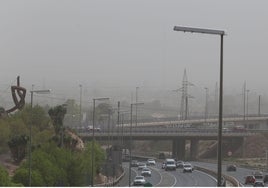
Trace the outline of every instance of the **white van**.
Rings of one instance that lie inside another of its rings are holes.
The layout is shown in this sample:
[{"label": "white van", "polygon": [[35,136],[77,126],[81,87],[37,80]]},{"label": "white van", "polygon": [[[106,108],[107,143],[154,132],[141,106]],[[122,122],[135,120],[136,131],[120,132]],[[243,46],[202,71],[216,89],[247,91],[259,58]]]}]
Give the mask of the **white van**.
[{"label": "white van", "polygon": [[165,169],[166,171],[171,170],[176,170],[176,163],[174,159],[166,159],[165,162]]}]

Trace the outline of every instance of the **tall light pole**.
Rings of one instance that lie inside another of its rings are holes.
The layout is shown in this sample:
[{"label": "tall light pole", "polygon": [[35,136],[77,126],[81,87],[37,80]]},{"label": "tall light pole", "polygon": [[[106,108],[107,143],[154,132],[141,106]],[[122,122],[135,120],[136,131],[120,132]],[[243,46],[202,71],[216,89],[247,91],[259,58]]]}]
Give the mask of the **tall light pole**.
[{"label": "tall light pole", "polygon": [[246,116],[246,82],[244,82],[243,91],[243,118],[245,124]]},{"label": "tall light pole", "polygon": [[221,166],[222,164],[221,158],[222,148],[222,120],[223,104],[222,106],[223,100],[223,37],[225,34],[226,33],[222,30],[216,30],[208,29],[196,28],[188,27],[174,26],[174,31],[178,31],[194,33],[210,34],[215,35],[219,35],[220,37],[220,85],[219,104],[219,119],[218,138],[218,166],[217,181],[217,185],[220,186],[221,186],[221,182],[222,170]]},{"label": "tall light pole", "polygon": [[261,95],[259,95],[258,106],[258,116],[261,116]]},{"label": "tall light pole", "polygon": [[266,171],[268,168],[268,150],[265,150],[266,158]]},{"label": "tall light pole", "polygon": [[205,123],[207,121],[208,115],[208,88],[207,87],[203,88],[205,89]]},{"label": "tall light pole", "polygon": [[132,153],[132,148],[131,150],[132,146],[132,117],[133,105],[138,106],[138,105],[142,105],[145,103],[133,103],[131,104],[130,119],[130,141],[129,145],[130,143],[129,152],[130,156],[129,161],[129,188],[131,185],[131,169]]},{"label": "tall light pole", "polygon": [[[29,186],[31,186],[31,159],[32,161],[31,157],[31,154],[32,150],[31,152],[32,142],[32,121],[30,124],[30,129],[29,144]],[[34,93],[39,94],[48,94],[52,91],[50,89],[44,90],[33,90],[33,86],[35,85],[32,85],[32,90],[30,91],[31,95],[31,110],[32,111],[33,105],[33,95]],[[32,116],[33,115],[32,112],[31,112]]]},{"label": "tall light pole", "polygon": [[81,128],[82,124],[82,86],[83,85],[79,84],[80,90],[80,99],[79,112],[79,125]]},{"label": "tall light pole", "polygon": [[109,100],[109,98],[94,98],[93,101],[93,118],[92,122],[93,120],[92,124],[93,122],[92,129],[92,138],[91,153],[91,174],[92,172],[91,176],[92,174],[91,181],[91,185],[93,188],[94,184],[94,165],[93,167],[94,163],[94,150],[95,134],[95,103],[96,101],[100,101]]},{"label": "tall light pole", "polygon": [[247,120],[248,118],[248,100],[249,102],[248,98],[249,92],[251,90],[247,89],[246,92],[247,96],[246,94],[247,99],[246,112]]},{"label": "tall light pole", "polygon": [[[138,115],[138,109],[137,105],[135,105],[136,111],[136,116],[135,121],[136,119],[135,124],[137,127]],[[138,93],[139,87],[136,87],[136,103],[138,103]]]}]

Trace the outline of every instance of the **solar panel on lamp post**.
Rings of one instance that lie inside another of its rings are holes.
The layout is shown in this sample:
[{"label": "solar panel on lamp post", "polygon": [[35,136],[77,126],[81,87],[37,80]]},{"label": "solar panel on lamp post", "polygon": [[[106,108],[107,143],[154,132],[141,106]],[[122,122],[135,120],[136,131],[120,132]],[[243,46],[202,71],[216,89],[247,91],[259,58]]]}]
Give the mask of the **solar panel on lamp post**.
[{"label": "solar panel on lamp post", "polygon": [[206,29],[200,28],[186,27],[178,26],[174,26],[173,30],[176,31],[188,32],[193,33],[198,33],[215,35],[219,35],[220,37],[220,85],[219,104],[219,118],[218,137],[218,154],[217,158],[218,162],[217,177],[217,184],[218,186],[222,186],[221,182],[222,170],[221,166],[222,164],[222,160],[221,156],[222,150],[222,120],[223,104],[222,106],[223,100],[223,37],[225,34],[226,33],[222,30]]}]

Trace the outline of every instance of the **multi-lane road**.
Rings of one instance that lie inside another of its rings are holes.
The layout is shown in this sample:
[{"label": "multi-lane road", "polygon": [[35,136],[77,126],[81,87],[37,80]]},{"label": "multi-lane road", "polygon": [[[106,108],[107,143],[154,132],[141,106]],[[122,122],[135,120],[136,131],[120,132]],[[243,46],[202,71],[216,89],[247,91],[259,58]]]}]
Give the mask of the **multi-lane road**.
[{"label": "multi-lane road", "polygon": [[[152,171],[152,177],[145,177],[146,181],[151,183],[155,187],[213,187],[217,186],[217,182],[216,178],[215,178],[210,175],[200,171],[195,170],[191,173],[183,173],[182,169],[178,168],[174,171],[166,171],[163,169],[161,169],[161,165],[162,164],[158,163],[154,166],[148,166]],[[226,171],[226,165],[222,165],[222,173],[231,176],[235,178],[240,182],[242,186],[253,186],[244,184],[245,180],[245,176],[254,174],[253,173],[257,170],[253,170],[244,168],[237,168],[237,171],[231,172]],[[126,163],[122,166],[124,166],[126,174],[116,186],[124,187],[129,185],[129,174],[128,163]],[[209,169],[217,172],[217,164],[200,162],[191,162],[193,166],[197,166]],[[140,175],[141,171],[136,167],[132,167],[131,186],[136,175]]]},{"label": "multi-lane road", "polygon": [[[166,171],[163,169],[161,169],[161,165],[162,164],[158,163],[154,166],[149,166],[149,167],[152,171],[152,176],[150,177],[145,177],[146,181],[151,183],[154,187],[208,187],[213,187],[217,186],[217,183],[215,178],[211,176],[200,171],[195,170],[191,173],[183,173],[182,169],[179,169],[179,168],[175,171]],[[118,186],[128,186],[129,184],[128,164],[125,164],[124,166],[126,173],[124,177],[117,185]],[[131,186],[136,175],[140,175],[141,171],[136,167],[132,167]]]}]

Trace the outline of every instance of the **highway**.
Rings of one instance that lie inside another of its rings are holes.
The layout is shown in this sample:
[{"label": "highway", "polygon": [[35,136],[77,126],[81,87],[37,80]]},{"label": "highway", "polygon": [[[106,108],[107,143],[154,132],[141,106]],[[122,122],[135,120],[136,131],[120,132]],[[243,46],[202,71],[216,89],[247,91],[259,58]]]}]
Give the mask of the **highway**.
[{"label": "highway", "polygon": [[[152,171],[152,177],[145,177],[146,181],[152,183],[154,187],[217,187],[217,179],[203,172],[195,170],[191,173],[183,173],[179,167],[176,171],[166,171],[163,169],[161,169],[161,163],[158,163],[154,166],[148,166]],[[247,187],[253,185],[244,185],[246,175],[252,175],[256,170],[237,167],[237,171],[233,171],[229,172],[225,170],[227,165],[222,165],[222,173],[231,176],[235,178],[240,182],[241,186],[245,186]],[[217,171],[217,164],[212,163],[200,162],[191,162],[192,165],[206,168],[212,170]],[[128,163],[124,163],[124,167],[126,172],[126,174],[116,186],[123,187],[128,186],[128,177],[129,167]],[[141,171],[136,167],[132,167],[132,175],[131,186],[135,176],[140,174]],[[266,183],[265,186],[268,186]]]},{"label": "highway", "polygon": [[[178,167],[176,171],[166,171],[163,169],[161,169],[161,165],[162,164],[158,163],[154,166],[149,166],[149,167],[152,171],[152,176],[150,177],[145,177],[146,181],[152,183],[154,187],[213,187],[217,186],[216,179],[205,173],[195,170],[191,173],[183,173],[181,168],[180,170]],[[126,173],[124,177],[121,180],[116,186],[123,187],[128,186],[128,179],[129,175],[128,174],[129,170],[128,167],[129,167],[128,163],[124,163],[123,167],[124,166]],[[137,167],[132,167],[132,176],[131,185],[133,181],[133,180],[136,175],[140,175],[140,169],[139,171]]]},{"label": "highway", "polygon": [[[237,179],[241,184],[243,186],[253,186],[251,185],[245,185],[245,177],[248,175],[252,175],[256,170],[244,168],[237,167],[237,169],[236,171],[232,171],[230,172],[226,171],[226,166],[228,165],[222,165],[222,173],[233,177]],[[201,162],[192,162],[193,165],[195,165],[206,168],[217,171],[217,164]],[[268,186],[268,184],[265,185]]]}]

